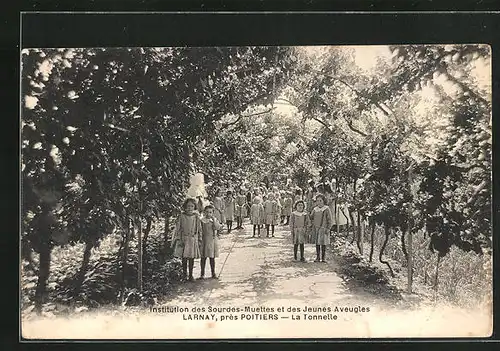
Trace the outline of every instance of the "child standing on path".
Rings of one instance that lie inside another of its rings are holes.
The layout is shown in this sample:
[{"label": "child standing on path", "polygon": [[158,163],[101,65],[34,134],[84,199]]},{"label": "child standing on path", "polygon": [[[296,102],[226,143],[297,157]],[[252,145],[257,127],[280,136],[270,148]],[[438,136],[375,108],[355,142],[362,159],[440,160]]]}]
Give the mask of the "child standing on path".
[{"label": "child standing on path", "polygon": [[235,211],[235,201],[233,196],[232,191],[228,190],[224,199],[224,216],[226,220],[226,222],[228,233],[230,233],[232,229],[232,223],[234,219]]},{"label": "child standing on path", "polygon": [[236,220],[236,228],[234,229],[243,229],[242,225],[243,221],[243,217],[244,218],[247,216],[246,211],[247,213],[246,204],[246,196],[245,191],[242,187],[239,191],[239,193],[236,198],[235,212]]},{"label": "child standing on path", "polygon": [[300,200],[295,203],[294,210],[291,215],[290,220],[290,228],[292,237],[292,241],[294,245],[294,259],[297,260],[297,255],[298,247],[300,247],[300,261],[305,263],[304,252],[304,245],[306,241],[307,230],[310,224],[310,220],[308,215],[305,211],[305,205],[304,201]]},{"label": "child standing on path", "polygon": [[292,213],[292,208],[293,204],[291,194],[292,193],[287,191],[284,195],[283,200],[283,204],[282,215],[284,216],[284,220],[286,220],[286,222],[284,222],[284,225],[289,225],[290,219],[290,217]]},{"label": "child standing on path", "polygon": [[[313,239],[316,246],[316,258],[315,262],[321,262],[325,263],[326,246],[330,244],[330,229],[333,223],[332,216],[330,209],[326,204],[326,200],[323,194],[318,194],[316,197],[317,206],[312,210],[311,214],[311,218],[313,233]],[[320,252],[321,254],[321,260],[320,257]]]},{"label": "child standing on path", "polygon": [[267,234],[267,237],[269,237],[270,231],[270,226],[272,231],[272,237],[274,237],[275,225],[277,225],[279,221],[280,217],[280,207],[278,203],[275,199],[274,193],[269,193],[266,201],[263,206],[264,206],[265,221]]},{"label": "child standing on path", "polygon": [[221,196],[221,190],[217,188],[213,202],[214,212],[214,216],[222,226],[225,222],[225,209],[224,202]]},{"label": "child standing on path", "polygon": [[260,237],[260,232],[261,226],[264,221],[264,208],[261,202],[261,200],[259,196],[255,196],[253,200],[253,202],[252,206],[250,210],[250,219],[253,226],[253,234],[252,238],[256,236],[256,228],[258,233],[258,237]]},{"label": "child standing on path", "polygon": [[196,201],[191,198],[187,198],[182,206],[183,210],[177,220],[176,227],[172,241],[172,246],[174,249],[174,256],[182,259],[183,278],[193,281],[193,274],[194,260],[200,257],[201,229],[201,223],[199,215],[196,212]]},{"label": "child standing on path", "polygon": [[217,219],[214,216],[214,207],[211,205],[207,205],[204,210],[204,215],[201,219],[202,239],[200,248],[201,254],[201,262],[200,260],[201,270],[200,279],[204,279],[206,263],[206,259],[209,258],[212,279],[217,279],[215,272],[215,258],[219,256],[219,249],[218,245],[219,233],[221,226]]}]

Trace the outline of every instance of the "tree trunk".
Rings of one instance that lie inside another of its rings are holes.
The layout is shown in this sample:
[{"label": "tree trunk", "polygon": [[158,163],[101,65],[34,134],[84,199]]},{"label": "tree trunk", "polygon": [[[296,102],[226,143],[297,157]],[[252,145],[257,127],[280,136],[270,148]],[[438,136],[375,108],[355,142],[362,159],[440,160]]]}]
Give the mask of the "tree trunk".
[{"label": "tree trunk", "polygon": [[362,256],[363,254],[363,236],[361,224],[361,216],[359,212],[357,214],[357,227],[356,234],[357,232],[356,239],[356,243],[359,251]]},{"label": "tree trunk", "polygon": [[349,216],[351,220],[352,226],[351,224],[353,234],[350,243],[352,244],[354,243],[356,236],[356,230],[357,230],[356,226],[356,222],[353,215],[352,211],[349,211]]},{"label": "tree trunk", "polygon": [[385,237],[384,242],[381,248],[379,255],[379,261],[383,264],[387,265],[390,271],[392,277],[395,277],[394,273],[388,261],[384,261],[383,258],[384,251],[386,247],[387,243],[389,239],[390,233],[388,225],[384,223],[384,229]]},{"label": "tree trunk", "polygon": [[409,261],[409,256],[407,251],[405,241],[406,231],[404,230],[402,230],[401,242],[403,254],[404,254],[407,265]]},{"label": "tree trunk", "polygon": [[437,297],[438,288],[439,278],[439,264],[440,266],[441,257],[438,252],[436,266],[436,270],[434,282],[434,286],[435,296]]},{"label": "tree trunk", "polygon": [[169,241],[168,243],[169,237],[170,217],[168,213],[165,213],[165,220],[164,239],[164,243],[161,256],[160,261],[162,264],[166,262],[167,253],[169,249]]},{"label": "tree trunk", "polygon": [[147,244],[148,237],[152,227],[152,217],[148,216],[146,219],[146,227],[144,231],[143,238],[143,248],[145,248]]},{"label": "tree trunk", "polygon": [[166,249],[168,246],[169,227],[170,225],[170,217],[168,213],[165,213],[164,228],[164,245]]},{"label": "tree trunk", "polygon": [[44,302],[46,291],[46,286],[48,278],[50,273],[51,251],[51,246],[48,238],[42,242],[40,246],[39,269],[38,280],[36,289],[35,294],[35,310],[39,315],[42,311],[42,307]]},{"label": "tree trunk", "polygon": [[[143,289],[143,242],[142,234],[143,236],[142,227],[143,210],[142,191],[142,179],[138,176],[138,195],[139,205],[138,228],[138,288],[141,293]],[[143,164],[143,155],[144,149],[142,137],[139,137],[140,141],[140,153],[139,168],[141,171]]]},{"label": "tree trunk", "polygon": [[374,240],[376,225],[375,221],[372,221],[371,225],[371,229],[370,246],[370,251],[369,262],[372,262],[373,258],[374,248]]},{"label": "tree trunk", "polygon": [[128,222],[127,227],[124,234],[123,243],[122,259],[121,290],[121,303],[123,302],[125,297],[124,294],[125,293],[127,273],[128,261],[129,242],[131,235],[131,230],[132,224],[130,218],[126,221]]},{"label": "tree trunk", "polygon": [[74,292],[75,296],[79,294],[81,290],[85,275],[88,269],[91,255],[91,251],[93,247],[94,246],[92,242],[87,242],[85,246],[85,248],[83,257],[82,264],[78,273],[77,278],[74,289]]},{"label": "tree trunk", "polygon": [[[350,211],[350,215],[352,220],[353,226],[353,236],[351,242],[351,244],[353,244],[357,237],[357,223],[352,214],[352,211]],[[356,198],[356,186],[357,181],[355,178],[353,185],[353,204],[355,204]],[[358,212],[357,208],[356,211],[357,212]]]},{"label": "tree trunk", "polygon": [[23,259],[25,259],[27,263],[27,269],[32,271],[34,275],[38,276],[39,272],[37,266],[34,261],[33,257],[33,253],[31,245],[26,241],[26,242],[23,241],[21,251]]},{"label": "tree trunk", "polygon": [[336,179],[336,187],[335,192],[336,190],[335,208],[334,207],[335,212],[336,228],[336,232],[338,238],[339,232],[339,215],[338,202],[338,198],[340,186],[338,176]]},{"label": "tree trunk", "polygon": [[144,231],[143,238],[143,245],[142,243],[143,249],[143,257],[144,271],[147,272],[148,270],[147,264],[148,260],[148,252],[146,248],[147,247],[147,243],[148,237],[152,227],[152,217],[148,216],[146,219],[146,227]]},{"label": "tree trunk", "polygon": [[413,236],[412,227],[410,227],[410,229],[408,233],[408,256],[407,260],[408,264],[408,272],[407,270],[408,278],[408,286],[407,291],[410,295],[412,293],[413,277],[414,273],[413,264]]},{"label": "tree trunk", "polygon": [[138,289],[141,293],[142,292],[143,284],[142,285],[143,267],[143,252],[142,225],[142,221],[139,217],[138,224],[138,258],[138,262],[137,281]]},{"label": "tree trunk", "polygon": [[345,212],[341,206],[340,209],[340,210],[346,219],[347,220],[346,225],[346,231],[349,232],[349,227],[351,223],[350,222],[349,217]]}]

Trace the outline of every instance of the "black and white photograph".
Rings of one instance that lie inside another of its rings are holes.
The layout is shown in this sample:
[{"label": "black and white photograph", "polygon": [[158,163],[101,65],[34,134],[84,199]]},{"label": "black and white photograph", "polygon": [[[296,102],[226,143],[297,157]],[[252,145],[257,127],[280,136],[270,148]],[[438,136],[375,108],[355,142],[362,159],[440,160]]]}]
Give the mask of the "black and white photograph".
[{"label": "black and white photograph", "polygon": [[492,54],[490,45],[445,43],[394,45],[222,46],[21,48],[20,142],[21,156],[20,308],[22,337],[28,340],[59,339],[134,339],[349,338],[490,337],[493,328],[492,229]]}]

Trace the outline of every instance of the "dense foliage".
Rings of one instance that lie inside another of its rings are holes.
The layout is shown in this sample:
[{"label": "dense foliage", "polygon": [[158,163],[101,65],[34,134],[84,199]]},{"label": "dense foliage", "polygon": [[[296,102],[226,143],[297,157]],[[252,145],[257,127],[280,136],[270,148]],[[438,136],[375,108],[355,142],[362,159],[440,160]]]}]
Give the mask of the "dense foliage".
[{"label": "dense foliage", "polygon": [[[170,216],[180,204],[189,179],[196,145],[213,133],[215,121],[230,113],[239,113],[254,104],[261,103],[271,96],[284,78],[288,61],[288,49],[260,47],[256,48],[196,49],[190,48],[84,49],[24,50],[22,63],[24,106],[22,116],[23,229],[22,237],[27,257],[31,248],[40,255],[40,263],[37,300],[39,309],[49,272],[51,248],[57,245],[80,242],[88,243],[81,272],[86,270],[91,248],[98,246],[100,239],[115,230],[128,234],[131,223],[136,225],[144,218]],[[126,261],[130,236],[124,233]]]},{"label": "dense foliage", "polygon": [[407,261],[410,254],[405,245],[405,235],[422,233],[430,239],[428,247],[442,259],[454,248],[479,254],[491,251],[491,113],[490,50],[486,45],[413,45],[382,47],[370,67],[363,67],[359,58],[374,53],[346,47],[285,48],[271,47],[90,49],[32,49],[22,51],[22,252],[27,268],[37,275],[35,300],[40,311],[51,275],[51,254],[56,246],[84,244],[81,266],[71,272],[74,292],[89,291],[89,286],[96,286],[87,272],[92,271],[92,255],[107,236],[116,235],[115,250],[107,260],[119,287],[111,290],[114,297],[137,284],[124,278],[137,275],[138,250],[145,253],[145,289],[160,294],[165,293],[150,284],[157,274],[169,277],[174,266],[166,261],[165,238],[147,236],[153,227],[165,218],[167,229],[183,198],[192,172],[204,172],[210,194],[216,189],[240,185],[245,180],[254,185],[266,180],[281,187],[290,179],[304,189],[309,179],[332,182],[336,203],[346,205],[352,215],[349,220],[361,251],[364,232],[372,232],[370,258],[378,235],[383,241],[378,260],[392,267],[382,256],[396,232],[401,234],[402,250]]}]

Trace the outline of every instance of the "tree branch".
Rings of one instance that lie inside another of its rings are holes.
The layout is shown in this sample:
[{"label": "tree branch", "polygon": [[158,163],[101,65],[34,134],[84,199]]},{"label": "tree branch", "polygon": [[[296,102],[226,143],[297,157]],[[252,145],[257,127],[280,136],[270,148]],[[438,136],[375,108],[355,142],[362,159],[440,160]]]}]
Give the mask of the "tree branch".
[{"label": "tree branch", "polygon": [[310,118],[318,122],[324,126],[329,132],[333,133],[333,130],[332,130],[330,125],[329,125],[325,122],[315,117],[312,117]]},{"label": "tree branch", "polygon": [[460,81],[455,77],[452,75],[447,71],[444,73],[449,80],[456,84],[464,91],[468,93],[474,98],[478,100],[486,106],[489,107],[489,102],[482,97],[477,93],[475,92],[464,83]]},{"label": "tree branch", "polygon": [[[357,133],[363,136],[363,137],[367,137],[369,135],[361,131],[353,126],[352,121],[348,121],[342,114],[343,119],[346,121],[347,125],[352,131]],[[314,120],[315,120],[320,123],[325,127],[331,132],[332,132],[331,127],[323,121],[314,117],[310,117]],[[286,102],[292,106],[296,106],[287,99],[283,98],[282,98],[278,98],[277,100]]]},{"label": "tree branch", "polygon": [[369,135],[365,133],[354,127],[352,121],[349,121],[343,114],[342,117],[345,121],[350,130],[364,137],[366,137]]},{"label": "tree branch", "polygon": [[476,188],[473,194],[472,194],[465,207],[471,206],[476,200],[476,199],[478,195],[484,188],[487,184],[487,181],[483,180]]},{"label": "tree branch", "polygon": [[358,95],[360,97],[365,99],[369,101],[373,104],[388,117],[391,114],[377,101],[376,101],[372,98],[364,94],[345,81],[345,80],[338,77],[328,76],[331,78],[343,84]]},{"label": "tree branch", "polygon": [[347,87],[357,95],[357,96],[362,98],[370,102],[374,105],[387,116],[391,115],[390,114],[379,102],[358,90],[350,84],[346,82],[343,78],[326,74],[324,72],[318,71],[302,70],[302,72],[317,73],[321,74],[325,77],[332,79],[341,83]]},{"label": "tree branch", "polygon": [[278,98],[277,97],[276,101],[283,101],[287,103],[292,106],[296,107],[292,102],[285,98],[280,98],[282,97]]},{"label": "tree branch", "polygon": [[219,129],[224,129],[237,123],[243,118],[245,118],[260,115],[268,113],[276,109],[276,107],[273,107],[269,109],[264,111],[254,113],[247,115],[243,115],[239,114],[237,119],[235,121],[223,124]]}]

